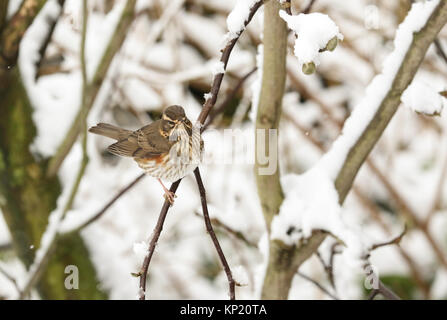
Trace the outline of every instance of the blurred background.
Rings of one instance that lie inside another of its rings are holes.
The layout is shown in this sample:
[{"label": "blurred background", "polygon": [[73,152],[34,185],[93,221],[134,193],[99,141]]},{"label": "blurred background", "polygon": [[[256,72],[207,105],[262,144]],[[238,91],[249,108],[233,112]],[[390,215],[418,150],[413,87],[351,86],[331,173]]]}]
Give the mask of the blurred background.
[{"label": "blurred background", "polygon": [[[88,0],[88,23],[84,37],[82,0],[57,1],[47,0],[21,41],[19,55],[3,79],[0,124],[0,268],[0,299],[15,298],[17,293],[14,281],[21,287],[27,282],[27,269],[32,263],[51,214],[65,216],[63,227],[68,229],[93,216],[142,172],[134,161],[109,154],[106,150],[111,141],[102,137],[82,134],[65,153],[60,150],[67,142],[67,135],[79,112],[85,109],[87,127],[103,121],[130,129],[136,129],[159,118],[164,107],[173,104],[183,105],[190,120],[197,118],[208,92],[227,30],[226,19],[236,0],[137,0],[134,17],[123,14],[134,2],[125,0]],[[399,245],[383,247],[372,252],[371,261],[385,284],[405,299],[447,299],[447,131],[446,115],[425,116],[401,106],[359,174],[344,206],[344,217],[378,242],[401,233],[406,224],[408,230]],[[302,173],[312,166],[331,145],[370,81],[381,69],[383,60],[393,48],[392,42],[397,28],[410,8],[411,0],[315,0],[311,11],[329,14],[345,37],[334,52],[324,53],[315,75],[304,75],[293,53],[294,35],[289,35],[286,90],[280,127],[279,157],[281,174]],[[206,160],[201,169],[215,230],[237,281],[242,285],[236,291],[239,299],[258,299],[266,262],[267,244],[266,228],[256,189],[251,152],[254,140],[253,103],[259,89],[258,53],[262,38],[263,13],[261,8],[239,40],[231,55],[215,109],[226,108],[214,117],[209,130],[204,133]],[[155,178],[145,177],[123,195],[98,219],[80,231],[60,239],[52,248],[52,257],[31,294],[31,298],[74,299],[136,299],[139,281],[130,273],[138,272],[144,259],[145,245],[150,237],[163,203],[163,192]],[[148,296],[152,299],[228,299],[226,277],[204,225],[197,186],[192,175],[185,178],[178,191],[153,258],[148,277]],[[332,299],[309,278],[336,293],[337,298],[365,299],[369,293],[364,284],[364,274],[351,270],[338,260],[336,242],[328,237],[315,255],[306,261],[295,278],[289,295],[290,299]],[[443,48],[447,48],[445,28],[430,49],[416,77],[442,91],[446,90],[447,60]],[[79,269],[79,289],[63,290],[67,264]],[[224,129],[238,129],[237,143],[224,147]],[[23,3],[18,0],[8,0],[7,17],[14,15]],[[85,38],[85,66],[87,86],[83,86],[81,49]],[[224,154],[247,155],[243,160],[225,164]],[[292,9],[295,14],[308,5],[308,1],[292,1]],[[326,275],[328,265],[332,268],[333,280]],[[63,153],[59,166],[51,161]],[[72,198],[73,185],[80,185]]]}]

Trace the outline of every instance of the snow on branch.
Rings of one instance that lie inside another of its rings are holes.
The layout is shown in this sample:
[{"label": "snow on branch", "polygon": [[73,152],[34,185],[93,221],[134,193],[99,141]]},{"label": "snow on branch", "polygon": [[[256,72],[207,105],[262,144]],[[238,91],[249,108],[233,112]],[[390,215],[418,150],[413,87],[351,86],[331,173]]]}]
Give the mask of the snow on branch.
[{"label": "snow on branch", "polygon": [[[341,170],[350,151],[360,139],[363,133],[367,128],[389,93],[393,88],[393,83],[400,69],[404,62],[413,40],[413,34],[421,30],[426,24],[430,16],[438,4],[439,0],[414,3],[410,11],[405,19],[398,28],[394,41],[394,50],[386,59],[383,66],[382,72],[375,77],[366,89],[364,97],[355,107],[351,115],[345,123],[342,133],[333,144],[331,150],[323,156],[318,165],[326,171],[331,178],[335,179]],[[412,80],[413,75],[408,74],[409,78],[408,82]],[[415,70],[411,70],[415,73],[419,64],[417,64]],[[418,58],[422,61],[423,56]]]},{"label": "snow on branch", "polygon": [[440,115],[443,109],[446,102],[445,98],[429,84],[421,80],[413,80],[412,84],[407,88],[403,94],[401,99],[404,105],[417,113],[433,116],[434,115]]},{"label": "snow on branch", "polygon": [[246,26],[246,22],[249,18],[250,12],[255,5],[261,1],[257,0],[238,0],[234,8],[230,13],[227,18],[227,27],[229,31],[225,37],[227,41],[238,37],[245,28]]},{"label": "snow on branch", "polygon": [[[283,177],[282,182],[285,192],[285,198],[278,214],[272,222],[272,238],[280,240],[289,245],[301,244],[303,240],[310,239],[314,231],[321,230],[328,232],[343,242],[355,262],[364,260],[371,245],[365,234],[345,224],[343,220],[341,206],[361,165],[379,138],[400,103],[400,97],[413,78],[429,46],[447,20],[446,5],[438,0],[415,3],[404,21],[398,28],[394,42],[395,49],[385,61],[382,73],[376,76],[366,90],[365,97],[355,108],[351,116],[346,122],[341,135],[334,143],[332,147],[312,169],[301,175],[291,175]],[[424,28],[425,33],[413,36]],[[359,144],[367,144],[360,147],[356,150]],[[365,136],[369,129],[371,134]],[[351,154],[352,150],[359,153]],[[443,9],[437,10],[441,5]],[[385,108],[386,114],[382,114]]]},{"label": "snow on branch", "polygon": [[279,214],[274,217],[271,227],[271,238],[280,240],[286,244],[291,246],[311,237],[314,230],[321,230],[332,235],[344,244],[349,252],[348,255],[361,266],[371,244],[362,236],[360,232],[350,227],[344,222],[342,214],[342,209],[339,203],[339,198],[333,182],[323,171],[316,168],[314,168],[301,175],[292,174],[282,177],[281,181],[285,194],[285,198],[281,206]]},{"label": "snow on branch", "polygon": [[343,40],[343,36],[339,31],[338,26],[330,19],[328,15],[319,13],[302,14],[291,16],[284,11],[280,11],[279,14],[282,19],[286,22],[289,28],[295,33],[296,37],[294,48],[294,53],[302,67],[304,73],[309,74],[313,73],[316,65],[319,65],[320,61],[320,54],[325,51],[333,51],[337,45],[339,40]]}]

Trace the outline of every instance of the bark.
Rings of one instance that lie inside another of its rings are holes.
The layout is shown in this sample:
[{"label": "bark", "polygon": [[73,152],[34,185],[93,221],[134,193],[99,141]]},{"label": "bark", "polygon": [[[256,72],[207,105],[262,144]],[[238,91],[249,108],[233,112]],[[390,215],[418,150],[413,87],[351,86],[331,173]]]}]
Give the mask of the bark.
[{"label": "bark", "polygon": [[[256,130],[265,130],[265,141],[259,143],[266,146],[266,153],[277,152],[277,150],[270,150],[268,134],[269,129],[278,129],[280,117],[285,84],[286,70],[287,36],[287,30],[285,22],[280,18],[278,13],[280,9],[279,1],[268,1],[264,6],[264,37],[263,74],[256,124]],[[255,171],[258,192],[264,216],[268,229],[273,218],[278,212],[284,197],[280,183],[279,166],[273,175],[260,175],[258,170],[263,167],[256,158]],[[255,145],[258,146],[258,140]]]}]

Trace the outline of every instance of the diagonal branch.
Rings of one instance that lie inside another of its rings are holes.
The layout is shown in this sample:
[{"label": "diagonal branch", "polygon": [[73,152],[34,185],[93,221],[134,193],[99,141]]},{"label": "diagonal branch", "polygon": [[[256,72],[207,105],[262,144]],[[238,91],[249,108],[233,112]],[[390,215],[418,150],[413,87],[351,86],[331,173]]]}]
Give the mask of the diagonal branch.
[{"label": "diagonal branch", "polygon": [[24,34],[44,5],[47,0],[24,0],[19,9],[9,21],[3,29],[0,36],[0,73],[16,65],[19,52],[19,46]]},{"label": "diagonal branch", "polygon": [[208,211],[205,188],[202,181],[200,173],[198,166],[194,171],[194,175],[195,175],[200,195],[203,213],[205,220],[206,229],[210,236],[212,240],[220,259],[227,277],[229,285],[230,300],[235,300],[235,282],[232,276],[231,271],[214,231],[211,223]]},{"label": "diagonal branch", "polygon": [[[150,263],[157,243],[162,231],[163,227],[170,205],[170,203],[166,200],[162,208],[153,233],[152,238],[149,245],[147,254],[146,255],[141,269],[139,273],[136,275],[140,277],[139,288],[140,286],[139,296],[139,300],[145,300],[146,285],[147,275]],[[181,180],[178,180],[171,185],[170,190],[171,192],[175,193],[179,185]]]},{"label": "diagonal branch", "polygon": [[60,7],[59,14],[56,16],[47,17],[48,21],[47,22],[49,25],[49,29],[48,33],[47,33],[44,41],[41,46],[39,50],[39,53],[40,57],[36,64],[36,69],[37,71],[35,76],[35,80],[37,80],[41,74],[39,71],[45,58],[45,55],[52,38],[58,22],[63,13],[63,9],[65,4],[65,0],[58,0],[57,2]]}]

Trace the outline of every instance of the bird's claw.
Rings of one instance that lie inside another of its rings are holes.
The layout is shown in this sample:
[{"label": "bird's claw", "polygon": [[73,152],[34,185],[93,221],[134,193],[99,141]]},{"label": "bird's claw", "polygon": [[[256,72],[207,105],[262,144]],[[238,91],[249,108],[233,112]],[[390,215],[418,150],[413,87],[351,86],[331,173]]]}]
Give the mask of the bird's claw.
[{"label": "bird's claw", "polygon": [[170,203],[171,207],[174,203],[174,200],[177,196],[174,192],[170,191],[167,191],[166,193],[165,191],[164,198]]}]

